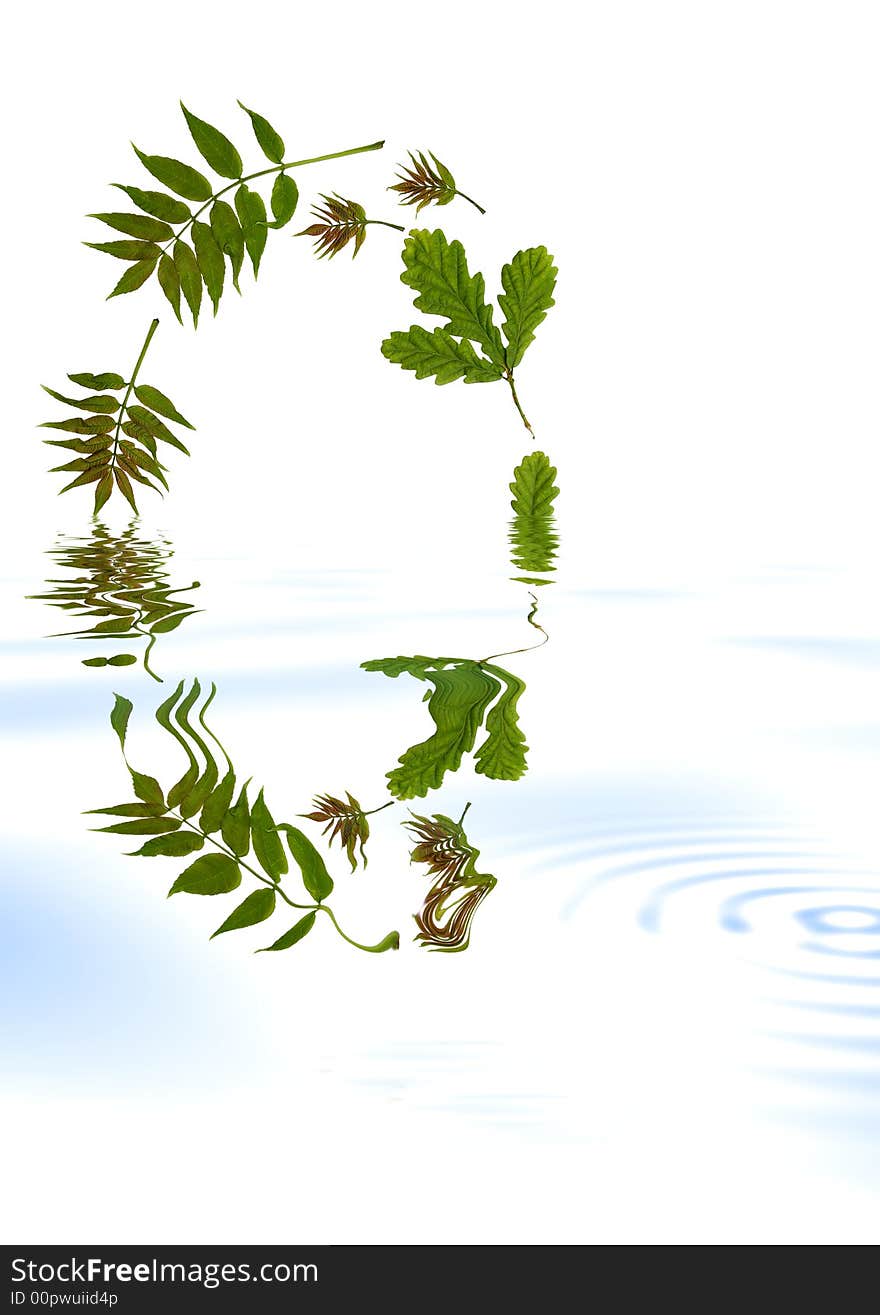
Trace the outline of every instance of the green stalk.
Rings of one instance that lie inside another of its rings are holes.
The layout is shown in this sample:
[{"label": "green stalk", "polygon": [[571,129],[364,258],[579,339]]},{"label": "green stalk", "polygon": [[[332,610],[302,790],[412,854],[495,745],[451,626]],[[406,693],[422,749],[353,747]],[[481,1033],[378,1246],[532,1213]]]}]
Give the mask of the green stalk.
[{"label": "green stalk", "polygon": [[120,408],[115,430],[110,465],[111,474],[115,469],[115,465],[121,427],[126,411],[128,401],[137,379],[138,374],[148,351],[152,339],[159,325],[159,321],[156,317],[151,323],[135,365]]},{"label": "green stalk", "polygon": [[178,233],[161,248],[166,252],[173,243],[180,239],[193,222],[219,198],[234,188],[260,177],[284,171],[284,170],[380,149],[384,146],[384,140],[367,145],[305,159],[282,163],[241,177],[235,180],[210,197],[182,227]]},{"label": "green stalk", "polygon": [[516,389],[512,372],[508,370],[504,376],[510,387],[513,400],[517,410],[525,426],[534,440],[535,435],[531,425],[524,412],[520,403]]}]

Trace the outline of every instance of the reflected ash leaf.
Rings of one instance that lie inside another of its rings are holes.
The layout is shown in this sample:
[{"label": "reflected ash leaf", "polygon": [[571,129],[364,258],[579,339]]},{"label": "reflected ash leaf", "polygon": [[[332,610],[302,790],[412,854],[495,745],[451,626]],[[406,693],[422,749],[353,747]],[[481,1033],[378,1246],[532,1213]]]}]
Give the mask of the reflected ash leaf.
[{"label": "reflected ash leaf", "polygon": [[[47,579],[48,592],[28,596],[87,619],[92,623],[83,629],[58,632],[53,637],[70,637],[91,641],[147,640],[142,659],[145,670],[157,681],[162,680],[150,667],[150,656],[159,636],[177,629],[185,619],[200,610],[175,595],[200,587],[197,580],[186,586],[172,586],[166,566],[174,552],[170,543],[160,537],[153,541],[138,536],[135,519],[121,535],[114,535],[101,523],[96,521],[89,536],[61,537],[49,553],[57,566],[75,574]],[[129,652],[83,659],[83,665],[93,667],[133,665],[138,659]]]}]

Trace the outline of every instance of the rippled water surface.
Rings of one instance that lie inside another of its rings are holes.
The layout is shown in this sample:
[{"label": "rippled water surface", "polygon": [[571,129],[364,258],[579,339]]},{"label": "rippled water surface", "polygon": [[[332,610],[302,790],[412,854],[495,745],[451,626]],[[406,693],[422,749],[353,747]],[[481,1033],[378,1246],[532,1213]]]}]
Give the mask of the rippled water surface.
[{"label": "rippled water surface", "polygon": [[[80,812],[122,798],[126,782],[108,721],[114,688],[130,696],[139,760],[168,753],[150,720],[158,700],[183,676],[217,682],[213,725],[286,819],[306,810],[315,792],[352,790],[369,808],[386,801],[384,774],[430,727],[418,683],[360,670],[362,661],[413,652],[473,656],[527,647],[542,638],[527,622],[531,589],[499,571],[413,574],[365,560],[335,569],[305,561],[290,571],[234,551],[204,555],[134,525],[125,543],[163,558],[164,587],[187,608],[175,629],[121,643],[48,633],[78,628],[59,580],[89,577],[81,540],[61,539],[7,571],[9,616],[3,650],[7,886],[3,961],[3,1063],[10,1111],[45,1109],[51,1126],[34,1154],[48,1161],[74,1133],[73,1165],[107,1161],[132,1121],[141,1134],[128,1149],[133,1173],[183,1183],[166,1230],[172,1235],[197,1177],[206,1233],[215,1239],[224,1206],[208,1204],[218,1148],[269,1120],[260,1193],[275,1192],[282,1236],[306,1217],[284,1194],[285,1174],[308,1186],[313,1214],[332,1210],[338,1237],[424,1236],[395,1187],[402,1163],[432,1192],[410,1195],[438,1239],[483,1238],[481,1210],[504,1239],[667,1238],[858,1236],[880,1177],[876,1154],[880,1084],[880,858],[874,806],[880,649],[871,582],[817,566],[771,565],[740,577],[604,585],[565,574],[541,590],[537,616],[550,642],[500,661],[527,683],[518,708],[529,747],[529,772],[518,782],[486,780],[468,759],[415,812],[468,813],[468,836],[497,885],[477,910],[466,954],[430,955],[410,939],[426,880],[409,859],[401,805],[375,816],[366,873],[334,859],[340,916],[374,941],[395,925],[403,932],[401,953],[360,957],[327,933],[283,955],[254,956],[260,929],[207,942],[217,919],[197,900],[164,900],[172,869],[125,858],[122,838],[93,835]],[[22,1209],[53,1227],[72,1201],[66,1189],[47,1207],[34,1181]],[[247,1202],[252,1170],[230,1156],[223,1199]],[[720,1184],[750,1181],[755,1199],[748,1217],[728,1212]],[[553,1193],[574,1178],[583,1183],[581,1214],[556,1209]],[[83,665],[83,659],[127,651],[137,660],[123,667]],[[279,1131],[289,1124],[306,1131],[294,1147]],[[235,1240],[252,1227],[234,1206]],[[671,1193],[678,1223],[663,1216]]]}]

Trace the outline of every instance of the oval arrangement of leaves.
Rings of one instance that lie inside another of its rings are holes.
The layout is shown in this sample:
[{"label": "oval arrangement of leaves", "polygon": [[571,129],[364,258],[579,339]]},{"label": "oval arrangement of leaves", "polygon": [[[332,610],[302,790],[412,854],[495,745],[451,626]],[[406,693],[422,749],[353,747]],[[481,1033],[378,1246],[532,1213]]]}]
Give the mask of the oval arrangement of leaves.
[{"label": "oval arrangement of leaves", "polygon": [[[201,686],[195,679],[186,693],[183,681],[156,711],[156,720],[187,756],[186,771],[168,787],[129,766],[125,747],[132,702],[118,694],[111,718],[137,799],[94,811],[120,819],[100,829],[141,840],[136,856],[190,859],[167,893],[214,896],[236,893],[247,875],[258,885],[227,914],[213,936],[258,925],[286,906],[301,916],[263,950],[287,950],[308,935],[323,915],[347,943],[374,954],[399,947],[396,930],[373,945],[352,940],[326,902],[335,886],[319,851],[300,828],[275,822],[261,790],[253,801],[205,717],[216,690],[199,706]],[[296,170],[381,150],[384,140],[289,160],[284,140],[267,118],[239,102],[263,161],[248,170],[233,139],[180,104],[198,160],[194,163],[133,148],[151,183],[113,183],[133,208],[99,210],[90,215],[116,236],[85,244],[127,266],[109,295],[110,299],[156,285],[182,325],[184,307],[197,328],[205,296],[216,314],[230,285],[238,292],[246,259],[258,277],[270,231],[289,226],[301,201]],[[480,272],[471,275],[463,245],[441,231],[415,228],[404,237],[402,282],[415,293],[415,308],[442,322],[393,332],[380,343],[385,359],[437,384],[506,382],[520,419],[534,437],[519,398],[515,373],[554,301],[557,270],[545,246],[519,250],[500,271],[499,328]],[[527,748],[516,710],[526,684],[490,659],[413,657],[365,661],[364,669],[425,681],[434,735],[407,750],[386,777],[391,801],[366,811],[354,795],[318,794],[308,818],[345,849],[353,873],[366,856],[371,814],[436,789],[474,747],[480,728],[486,733],[475,754],[475,771],[493,780],[515,781],[525,772]],[[43,423],[65,435],[44,441],[71,454],[52,470],[71,477],[60,491],[92,486],[95,516],[117,491],[137,514],[137,487],[168,491],[165,447],[190,455],[175,428],[194,429],[163,390],[141,380],[141,370],[159,323],[154,317],[130,371],[73,372],[67,377],[81,395],[45,389],[72,413]],[[67,549],[68,564],[87,567],[85,577],[47,582],[56,587],[40,598],[93,620],[76,638],[119,639],[146,636],[145,669],[157,635],[176,628],[195,608],[173,597],[158,554],[147,552],[134,565],[130,531],[119,541],[98,524],[91,545]],[[417,841],[411,860],[427,866],[432,884],[417,920],[418,942],[432,950],[467,949],[473,915],[496,882],[474,868],[479,853],[468,841],[462,822],[440,814],[412,816],[403,823]],[[552,510],[555,470],[543,452],[533,452],[513,472],[512,561],[524,583],[543,584],[554,567],[556,540]],[[357,257],[373,224],[405,234],[404,226],[369,214],[360,202],[335,191],[318,193],[302,236],[313,240],[316,256],[331,259],[346,249]],[[404,207],[448,206],[458,198],[484,215],[486,209],[457,186],[455,176],[432,152],[412,151],[388,189]],[[137,660],[131,653],[84,659],[89,666],[128,666]],[[291,863],[304,889],[293,898],[285,882]],[[547,638],[536,617],[535,594],[527,620]]]}]

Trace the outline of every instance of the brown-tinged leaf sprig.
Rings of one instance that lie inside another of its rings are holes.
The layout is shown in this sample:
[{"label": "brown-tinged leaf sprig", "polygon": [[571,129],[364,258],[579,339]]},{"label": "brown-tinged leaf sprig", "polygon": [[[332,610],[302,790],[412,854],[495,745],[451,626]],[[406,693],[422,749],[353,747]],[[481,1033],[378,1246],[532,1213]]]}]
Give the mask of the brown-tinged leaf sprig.
[{"label": "brown-tinged leaf sprig", "polygon": [[458,190],[452,173],[433,153],[429,152],[434,167],[429,162],[424,152],[409,152],[411,167],[402,165],[396,177],[400,180],[387,189],[401,194],[400,205],[416,205],[418,214],[428,204],[448,205],[457,195],[471,204],[483,215],[486,211],[472,198]]},{"label": "brown-tinged leaf sprig", "polygon": [[364,846],[370,835],[370,828],[367,816],[359,802],[350,792],[346,791],[348,803],[328,794],[316,795],[313,800],[316,811],[299,815],[315,822],[326,822],[322,835],[330,833],[328,844],[332,845],[337,836],[341,845],[346,851],[353,873],[357,866],[356,847],[358,846],[364,869],[368,864]]},{"label": "brown-tinged leaf sprig", "polygon": [[322,205],[316,203],[312,208],[312,215],[318,221],[296,235],[315,237],[315,251],[319,259],[327,256],[331,258],[353,241],[353,258],[357,255],[365,239],[367,226],[373,224],[389,227],[401,232],[405,231],[403,227],[383,220],[368,219],[364,208],[358,203],[335,194],[331,196],[321,194]]},{"label": "brown-tinged leaf sprig", "polygon": [[320,259],[326,256],[332,258],[353,241],[353,258],[357,255],[366,237],[367,218],[364,208],[358,203],[335,194],[331,196],[322,193],[323,205],[315,204],[312,208],[312,214],[317,221],[296,235],[315,237],[315,252]]},{"label": "brown-tinged leaf sprig", "polygon": [[495,876],[477,873],[475,866],[480,851],[470,844],[462,825],[469,803],[458,822],[439,814],[430,818],[415,814],[403,823],[418,842],[411,853],[411,861],[425,863],[430,875],[437,879],[427,894],[422,910],[414,916],[419,931],[415,939],[433,952],[459,952],[468,949],[472,920],[479,906],[497,883]]}]

